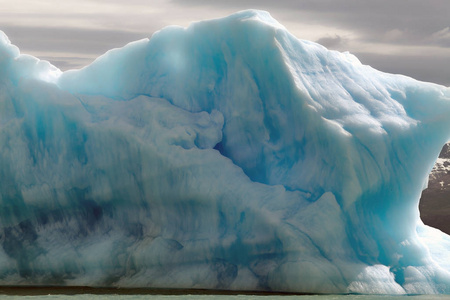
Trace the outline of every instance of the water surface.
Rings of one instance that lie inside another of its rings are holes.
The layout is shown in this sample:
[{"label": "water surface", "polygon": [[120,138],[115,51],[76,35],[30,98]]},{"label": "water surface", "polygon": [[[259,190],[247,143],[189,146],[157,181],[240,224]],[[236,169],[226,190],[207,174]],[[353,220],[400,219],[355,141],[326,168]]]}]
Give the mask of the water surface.
[{"label": "water surface", "polygon": [[108,299],[117,300],[121,299],[128,300],[142,300],[146,299],[155,300],[235,300],[450,300],[450,295],[431,295],[409,296],[375,295],[127,295],[109,294],[105,295],[83,294],[76,294],[74,295],[30,295],[26,296],[20,295],[0,295],[0,299],[11,300],[17,299],[42,300],[68,300],[81,299],[104,300]]}]

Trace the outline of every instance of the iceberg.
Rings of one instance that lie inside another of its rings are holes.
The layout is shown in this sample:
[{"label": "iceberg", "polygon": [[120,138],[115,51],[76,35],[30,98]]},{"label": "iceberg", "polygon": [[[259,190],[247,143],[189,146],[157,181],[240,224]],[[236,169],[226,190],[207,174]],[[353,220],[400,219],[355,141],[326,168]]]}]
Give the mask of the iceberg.
[{"label": "iceberg", "polygon": [[63,72],[47,62],[22,53],[0,33],[0,285],[38,285],[175,288],[317,293],[417,294],[450,293],[450,236],[421,223],[418,206],[421,193],[442,146],[450,139],[450,88],[402,76],[383,73],[361,63],[353,54],[330,51],[318,44],[296,38],[266,12],[249,9],[224,18],[193,23],[188,28],[169,26],[150,37],[107,52],[85,68]]}]

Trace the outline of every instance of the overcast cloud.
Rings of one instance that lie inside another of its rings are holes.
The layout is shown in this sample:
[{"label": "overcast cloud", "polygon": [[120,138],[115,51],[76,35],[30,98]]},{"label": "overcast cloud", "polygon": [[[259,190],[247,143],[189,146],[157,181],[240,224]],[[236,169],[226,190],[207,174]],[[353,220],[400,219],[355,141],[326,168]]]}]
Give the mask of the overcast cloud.
[{"label": "overcast cloud", "polygon": [[84,66],[109,49],[122,46],[128,42],[151,36],[154,31],[171,24],[185,26],[194,21],[225,16],[239,10],[253,8],[266,10],[297,37],[318,42],[331,49],[350,52],[359,57],[362,62],[384,71],[403,74],[422,80],[434,82],[450,86],[450,1],[446,0],[300,0],[296,1],[292,0],[232,0],[222,1],[200,0],[158,0],[148,1],[142,0],[114,1],[98,0],[67,0],[63,1],[51,0],[22,0],[10,1],[0,0],[0,27],[23,52],[48,60],[62,69],[77,68]]}]

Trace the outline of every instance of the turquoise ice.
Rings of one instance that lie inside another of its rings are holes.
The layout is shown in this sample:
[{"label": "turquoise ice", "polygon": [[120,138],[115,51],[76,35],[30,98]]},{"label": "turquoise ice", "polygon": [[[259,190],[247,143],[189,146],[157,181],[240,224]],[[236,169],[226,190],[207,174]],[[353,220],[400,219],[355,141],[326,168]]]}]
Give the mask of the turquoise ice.
[{"label": "turquoise ice", "polygon": [[187,28],[166,27],[149,38],[109,51],[84,69],[62,72],[49,63],[21,53],[1,32],[0,42],[0,285],[71,285],[283,291],[319,293],[378,293],[397,294],[450,293],[450,237],[421,223],[418,206],[421,191],[443,144],[450,139],[450,88],[402,76],[383,73],[362,64],[352,54],[330,51],[315,43],[297,39],[266,12],[249,10],[221,19],[194,23]]}]

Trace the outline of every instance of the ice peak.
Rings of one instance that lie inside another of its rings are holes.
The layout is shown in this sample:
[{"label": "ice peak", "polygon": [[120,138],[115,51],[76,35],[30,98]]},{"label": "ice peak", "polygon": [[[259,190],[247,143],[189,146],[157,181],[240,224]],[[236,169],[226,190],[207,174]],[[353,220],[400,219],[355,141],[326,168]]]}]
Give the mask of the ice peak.
[{"label": "ice peak", "polygon": [[276,28],[285,29],[285,27],[281,24],[274,18],[273,18],[269,12],[263,10],[247,9],[249,10],[244,10],[236,13],[228,17],[228,18],[240,20],[244,21],[249,20],[255,20]]}]

